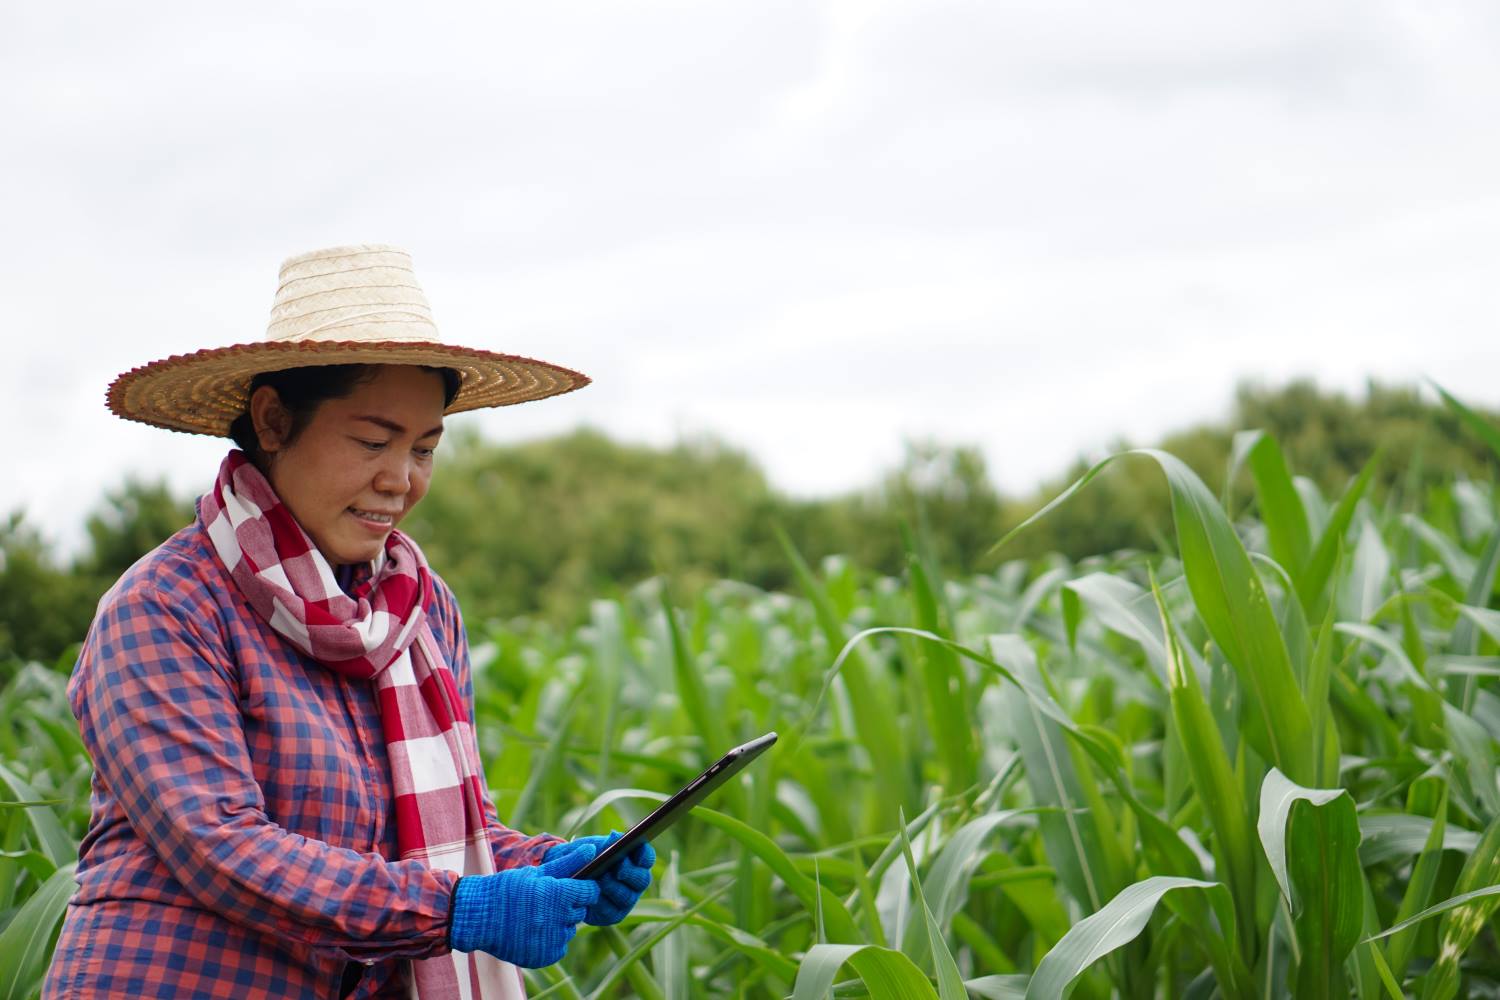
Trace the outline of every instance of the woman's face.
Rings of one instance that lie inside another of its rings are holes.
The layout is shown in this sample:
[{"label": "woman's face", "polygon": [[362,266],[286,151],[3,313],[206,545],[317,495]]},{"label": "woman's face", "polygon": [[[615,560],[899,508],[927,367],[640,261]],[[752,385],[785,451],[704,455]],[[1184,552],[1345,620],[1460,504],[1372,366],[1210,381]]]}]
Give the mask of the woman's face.
[{"label": "woman's face", "polygon": [[252,396],[250,409],[273,489],[328,561],[334,565],[372,561],[382,550],[387,536],[426,493],[433,468],[433,455],[442,431],[444,385],[440,375],[413,366],[379,366],[374,377],[357,385],[349,396],[323,401],[301,433],[286,444],[291,418],[272,388],[262,387]]}]

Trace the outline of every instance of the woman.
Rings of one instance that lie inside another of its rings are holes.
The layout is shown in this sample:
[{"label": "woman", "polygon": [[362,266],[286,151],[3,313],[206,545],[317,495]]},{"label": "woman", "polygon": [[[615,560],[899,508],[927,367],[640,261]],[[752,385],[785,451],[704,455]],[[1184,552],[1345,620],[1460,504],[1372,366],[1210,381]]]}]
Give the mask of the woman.
[{"label": "woman", "polygon": [[103,598],[69,686],[70,701],[95,764],[90,825],[80,848],[77,894],[69,908],[42,994],[47,998],[110,996],[523,998],[520,967],[559,961],[579,922],[610,924],[623,918],[649,883],[654,853],[646,846],[595,882],[570,878],[608,839],[529,836],[503,827],[486,793],[471,724],[473,699],[464,629],[452,594],[397,525],[427,492],[445,413],[543,398],[586,385],[585,376],[544,362],[442,345],[405,253],[382,245],[313,251],[284,263],[266,341],[173,357],[126,373],[110,387],[108,406],[120,416],[171,429],[233,437],[235,443],[192,523],[134,565]]}]

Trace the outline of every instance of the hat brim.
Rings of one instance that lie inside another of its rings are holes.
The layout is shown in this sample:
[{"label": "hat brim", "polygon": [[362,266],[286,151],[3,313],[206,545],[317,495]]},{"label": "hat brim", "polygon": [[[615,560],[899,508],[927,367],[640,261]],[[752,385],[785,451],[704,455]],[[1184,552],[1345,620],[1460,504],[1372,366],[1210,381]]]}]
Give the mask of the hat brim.
[{"label": "hat brim", "polygon": [[565,393],[586,386],[591,379],[576,371],[533,359],[429,342],[369,341],[285,341],[244,344],[177,355],[127,371],[112,383],[106,396],[109,409],[120,417],[171,430],[228,437],[231,422],[245,411],[251,379],[260,373],[307,366],[341,364],[380,364],[421,365],[454,369],[460,376],[460,388],[445,413],[520,403]]}]

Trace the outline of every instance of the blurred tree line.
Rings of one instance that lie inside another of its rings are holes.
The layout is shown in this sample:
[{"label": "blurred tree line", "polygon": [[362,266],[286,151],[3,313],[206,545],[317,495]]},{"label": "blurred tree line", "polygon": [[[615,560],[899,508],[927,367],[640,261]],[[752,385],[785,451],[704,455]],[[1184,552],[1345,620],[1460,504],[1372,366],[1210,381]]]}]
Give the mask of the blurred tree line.
[{"label": "blurred tree line", "polygon": [[[1004,497],[992,486],[982,454],[974,447],[914,442],[899,465],[866,489],[831,498],[795,499],[776,491],[750,456],[718,441],[688,441],[663,449],[616,442],[596,431],[582,430],[561,437],[516,445],[494,444],[469,433],[447,441],[430,494],[404,524],[459,596],[469,620],[535,614],[569,624],[586,615],[589,598],[618,592],[651,575],[667,575],[681,598],[711,579],[729,577],[772,589],[791,586],[790,568],[777,536],[778,526],[809,560],[838,552],[887,574],[904,569],[903,524],[921,529],[940,564],[959,576],[984,571],[1003,560],[1059,551],[1072,559],[1117,549],[1154,547],[1169,531],[1169,500],[1159,472],[1148,462],[1118,462],[1085,491],[995,555],[987,555],[993,541],[1086,471],[1086,459],[1026,497]],[[1276,388],[1247,384],[1238,389],[1228,419],[1172,434],[1159,445],[1187,461],[1215,491],[1222,489],[1234,432],[1262,428],[1278,439],[1293,470],[1334,494],[1381,448],[1377,492],[1408,491],[1414,504],[1428,487],[1494,475],[1494,458],[1440,405],[1427,403],[1414,388],[1370,383],[1362,398],[1321,391],[1309,381]],[[87,521],[88,549],[74,561],[61,562],[18,513],[0,522],[0,681],[15,658],[51,661],[83,637],[98,597],[134,560],[191,519],[193,504],[159,485],[135,480],[107,494]],[[1093,459],[1128,446],[1121,441]]]}]

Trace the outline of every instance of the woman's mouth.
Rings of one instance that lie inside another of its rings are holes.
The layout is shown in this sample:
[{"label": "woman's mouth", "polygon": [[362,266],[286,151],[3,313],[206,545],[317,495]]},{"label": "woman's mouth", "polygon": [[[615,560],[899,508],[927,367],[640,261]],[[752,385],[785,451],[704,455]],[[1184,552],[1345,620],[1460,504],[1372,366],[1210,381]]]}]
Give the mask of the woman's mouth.
[{"label": "woman's mouth", "polygon": [[390,513],[364,510],[353,507],[347,509],[350,514],[367,526],[373,529],[384,530],[392,527],[395,520],[395,515]]}]

